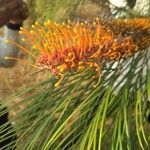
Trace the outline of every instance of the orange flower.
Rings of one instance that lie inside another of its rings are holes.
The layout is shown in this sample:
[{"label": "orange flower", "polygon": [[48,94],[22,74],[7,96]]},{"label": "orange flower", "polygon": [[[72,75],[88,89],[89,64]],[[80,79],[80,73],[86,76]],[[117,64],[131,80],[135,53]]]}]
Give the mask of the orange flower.
[{"label": "orange flower", "polygon": [[[24,36],[23,40],[30,44],[34,49],[38,50],[38,55],[36,59],[37,66],[42,66],[48,68],[51,72],[57,76],[61,76],[60,80],[55,84],[56,88],[60,83],[66,71],[74,70],[75,71],[81,68],[85,68],[89,66],[94,67],[99,77],[101,74],[101,64],[102,60],[112,61],[111,60],[117,61],[121,59],[130,57],[137,51],[147,47],[150,43],[150,20],[145,18],[146,19],[126,19],[103,21],[97,18],[92,24],[87,22],[78,22],[74,23],[70,21],[67,23],[58,24],[49,20],[42,25],[36,22],[32,27],[32,30],[29,31],[23,28],[21,29],[20,33]],[[30,53],[30,50],[24,49],[27,51]]]}]

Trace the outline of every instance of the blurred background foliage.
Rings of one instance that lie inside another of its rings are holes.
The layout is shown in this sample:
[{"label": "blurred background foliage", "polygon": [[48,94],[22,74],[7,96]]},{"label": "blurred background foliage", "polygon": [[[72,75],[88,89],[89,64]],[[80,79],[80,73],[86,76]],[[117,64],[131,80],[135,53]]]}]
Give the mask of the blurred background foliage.
[{"label": "blurred background foliage", "polygon": [[104,0],[74,0],[76,1],[68,0],[29,0],[28,1],[29,6],[31,6],[31,17],[33,21],[38,20],[42,20],[52,19],[55,21],[64,21],[68,19],[93,19],[93,17],[97,17],[98,16],[103,12],[102,9],[109,9],[107,5],[107,8],[103,6],[107,3],[104,3]]}]

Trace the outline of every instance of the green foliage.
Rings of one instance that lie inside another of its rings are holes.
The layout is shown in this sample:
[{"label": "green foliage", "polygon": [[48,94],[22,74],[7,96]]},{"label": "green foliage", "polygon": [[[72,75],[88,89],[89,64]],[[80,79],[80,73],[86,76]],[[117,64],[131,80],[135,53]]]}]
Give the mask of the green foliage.
[{"label": "green foliage", "polygon": [[43,20],[52,19],[56,21],[65,20],[69,18],[69,19],[77,17],[78,15],[76,11],[74,11],[81,2],[81,5],[84,0],[81,1],[79,0],[72,1],[72,0],[40,0],[37,1],[29,0],[29,2],[28,2],[31,7],[31,17],[33,21],[37,20]]},{"label": "green foliage", "polygon": [[18,97],[25,97],[21,102],[9,109],[14,109],[21,105],[26,105],[25,109],[9,120],[15,123],[15,127],[18,134],[18,139],[16,143],[18,149],[37,149],[41,150],[62,149],[74,149],[87,150],[94,149],[92,150],[109,149],[115,150],[128,149],[130,150],[135,149],[148,149],[150,140],[149,133],[149,125],[145,118],[146,110],[149,94],[149,83],[150,79],[148,67],[149,58],[146,50],[139,53],[127,60],[121,60],[115,68],[113,62],[108,63],[104,62],[103,65],[103,72],[100,83],[96,88],[92,87],[96,84],[97,80],[93,77],[95,73],[91,68],[89,68],[83,72],[79,72],[66,74],[66,76],[60,87],[54,89],[54,86],[56,79],[52,77],[46,81],[33,86],[15,95],[8,98],[5,102],[9,103],[9,102]]}]

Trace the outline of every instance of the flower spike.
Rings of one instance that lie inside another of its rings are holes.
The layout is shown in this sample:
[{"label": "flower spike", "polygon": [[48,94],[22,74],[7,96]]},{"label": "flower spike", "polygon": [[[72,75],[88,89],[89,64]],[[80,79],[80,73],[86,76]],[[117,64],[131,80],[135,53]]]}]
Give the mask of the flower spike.
[{"label": "flower spike", "polygon": [[[36,48],[39,52],[36,61],[37,65],[41,67],[42,66],[50,69],[51,73],[60,78],[58,82],[54,86],[59,86],[64,77],[64,74],[68,71],[75,71],[89,67],[93,67],[98,75],[98,82],[100,81],[101,73],[101,63],[103,60],[112,61],[117,61],[121,59],[125,59],[130,57],[137,52],[147,47],[150,43],[150,19],[146,18],[125,19],[121,19],[104,21],[97,18],[92,22],[85,21],[83,22],[73,22],[69,20],[65,23],[59,24],[49,20],[42,25],[37,22],[32,26],[31,31],[27,31],[26,29],[22,29],[20,33],[24,36],[22,41],[28,42],[32,47]],[[28,52],[29,50],[24,49]]]}]

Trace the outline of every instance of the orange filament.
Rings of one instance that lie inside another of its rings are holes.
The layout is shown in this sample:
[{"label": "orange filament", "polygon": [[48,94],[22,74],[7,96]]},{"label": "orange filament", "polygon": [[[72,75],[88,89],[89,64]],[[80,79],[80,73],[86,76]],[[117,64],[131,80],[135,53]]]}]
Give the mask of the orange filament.
[{"label": "orange filament", "polygon": [[[142,49],[147,47],[150,43],[150,21],[148,18],[124,19],[111,20],[107,21],[96,18],[94,22],[91,23],[87,21],[83,22],[77,22],[75,23],[68,20],[68,23],[59,24],[48,20],[43,26],[36,22],[33,26],[32,30],[28,31],[26,29],[22,29],[21,34],[25,36],[25,41],[31,44],[35,48],[39,51],[37,58],[37,65],[48,68],[51,72],[53,74],[60,78],[55,85],[55,87],[59,86],[62,81],[64,77],[65,72],[73,70],[75,71],[77,70],[86,68],[90,66],[95,69],[97,76],[94,76],[94,78],[98,78],[97,84],[93,85],[96,86],[99,84],[101,76],[101,63],[103,60],[112,61],[118,61],[121,59],[125,59],[130,57],[138,51]],[[23,49],[30,54],[29,50],[20,46],[19,47]]]},{"label": "orange filament", "polygon": [[13,57],[5,57],[6,60],[17,60],[17,61],[22,63],[27,64],[37,69],[38,67],[39,69],[39,67],[33,64],[32,64],[28,61],[17,58]]},{"label": "orange filament", "polygon": [[58,87],[64,78],[64,74],[59,74],[60,76],[59,80],[55,83],[55,87]]},{"label": "orange filament", "polygon": [[6,43],[11,43],[15,45],[21,49],[19,50],[23,50],[21,51],[26,52],[34,58],[37,59],[37,57],[32,54],[34,53],[32,53],[26,48],[22,46],[14,41],[10,40],[6,40]]}]

